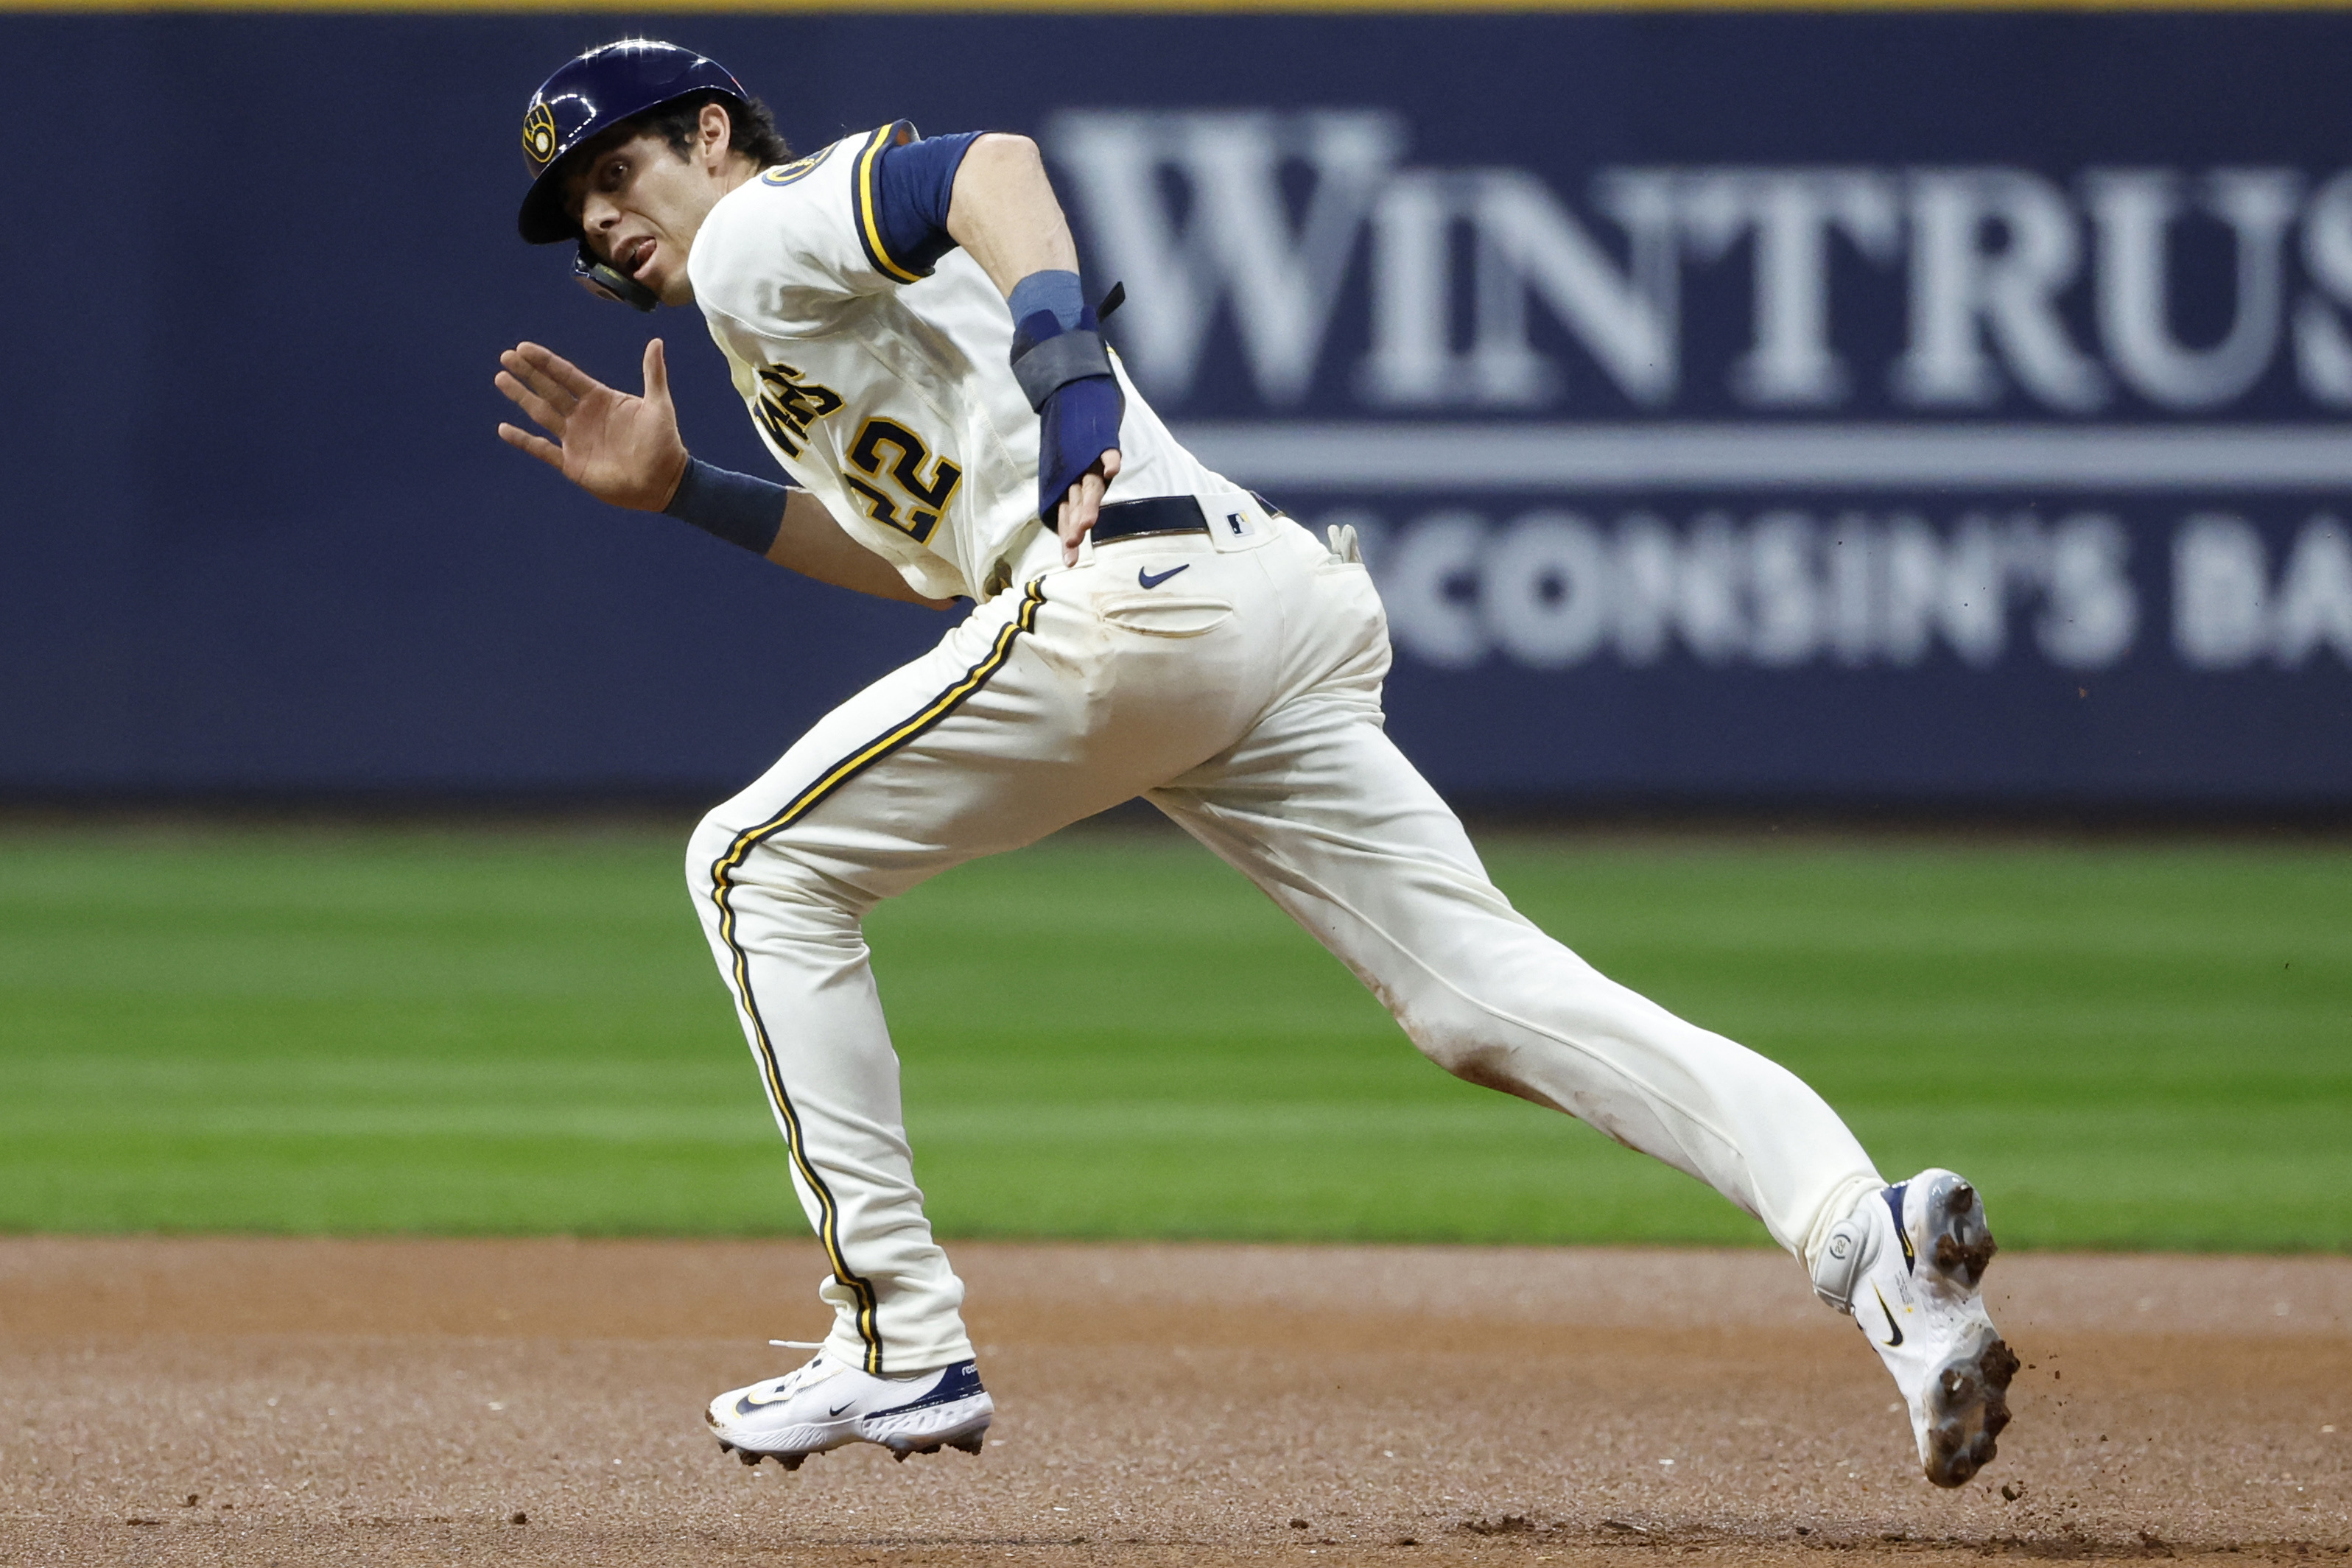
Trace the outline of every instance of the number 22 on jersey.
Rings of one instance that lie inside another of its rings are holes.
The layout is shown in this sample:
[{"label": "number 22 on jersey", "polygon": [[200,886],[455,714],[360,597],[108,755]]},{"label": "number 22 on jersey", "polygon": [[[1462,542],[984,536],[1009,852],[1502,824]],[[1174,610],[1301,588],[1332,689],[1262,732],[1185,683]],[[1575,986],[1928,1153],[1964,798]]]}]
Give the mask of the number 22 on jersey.
[{"label": "number 22 on jersey", "polygon": [[923,469],[929,454],[925,441],[896,421],[877,417],[865,421],[847,453],[850,467],[877,481],[887,480],[898,493],[895,496],[846,472],[843,481],[861,498],[871,519],[906,533],[919,544],[929,545],[962,476],[962,469],[944,456],[931,460],[928,477]]}]

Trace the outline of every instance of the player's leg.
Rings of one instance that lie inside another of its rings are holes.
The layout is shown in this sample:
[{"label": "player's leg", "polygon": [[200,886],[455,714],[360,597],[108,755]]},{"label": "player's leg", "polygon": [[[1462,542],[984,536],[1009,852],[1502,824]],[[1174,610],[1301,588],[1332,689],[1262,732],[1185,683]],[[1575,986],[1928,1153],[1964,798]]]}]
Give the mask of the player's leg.
[{"label": "player's leg", "polygon": [[1256,555],[1284,603],[1283,688],[1244,739],[1149,797],[1181,825],[1248,875],[1373,989],[1423,1052],[1455,1074],[1561,1110],[1697,1177],[1761,1219],[1780,1244],[1810,1260],[1856,1195],[1882,1185],[1862,1147],[1822,1099],[1788,1071],[1612,982],[1517,913],[1493,885],[1458,819],[1385,735],[1380,701],[1389,660],[1384,618],[1363,568],[1340,563],[1297,528]]},{"label": "player's leg", "polygon": [[[1244,742],[1150,797],[1181,825],[1246,873],[1349,966],[1391,1009],[1420,1049],[1455,1075],[1560,1110],[1706,1182],[1762,1221],[1774,1239],[1805,1262],[1823,1293],[1851,1309],[1869,1281],[1893,1291],[1876,1342],[1886,1355],[1906,1341],[1896,1312],[1934,1320],[1909,1344],[1942,1359],[1895,1371],[1914,1404],[1924,1458],[1933,1478],[1953,1485],[1990,1456],[2008,1368],[1975,1291],[1990,1246],[1975,1195],[1946,1172],[1890,1190],[1836,1113],[1792,1072],[1608,979],[1518,914],[1492,884],[1458,820],[1385,736],[1378,706],[1386,641],[1368,585],[1320,568],[1293,592],[1294,623],[1328,653],[1328,669],[1271,711]],[[1932,1385],[1948,1362],[1966,1368],[1970,1386],[1937,1396]],[[1915,1274],[1899,1267],[1913,1244],[1947,1260]]]},{"label": "player's leg", "polygon": [[[825,716],[756,783],[710,813],[692,839],[687,876],[789,1152],[793,1182],[832,1265],[820,1293],[835,1311],[825,1359],[881,1378],[957,1366],[972,1354],[961,1317],[961,1287],[929,1232],[901,1122],[898,1064],[867,960],[861,920],[877,903],[966,859],[1018,846],[1125,799],[1213,753],[1265,706],[1265,683],[1223,621],[1196,636],[1113,639],[1094,605],[1101,572],[1056,575],[976,611],[929,653],[885,677]],[[1181,658],[1196,678],[1171,686],[1154,664]],[[744,1401],[756,1410],[769,1398],[755,1386]]]},{"label": "player's leg", "polygon": [[1370,694],[1327,691],[1282,708],[1238,749],[1150,798],[1189,831],[1251,877],[1375,991],[1422,1051],[1454,1075],[1560,1110],[1706,1182],[1756,1217],[1785,1249],[1809,1258],[1857,1197],[1884,1185],[1857,1140],[1820,1096],[1784,1067],[1675,1015],[1603,975],[1516,911],[1491,882],[1459,821],[1385,736]]}]

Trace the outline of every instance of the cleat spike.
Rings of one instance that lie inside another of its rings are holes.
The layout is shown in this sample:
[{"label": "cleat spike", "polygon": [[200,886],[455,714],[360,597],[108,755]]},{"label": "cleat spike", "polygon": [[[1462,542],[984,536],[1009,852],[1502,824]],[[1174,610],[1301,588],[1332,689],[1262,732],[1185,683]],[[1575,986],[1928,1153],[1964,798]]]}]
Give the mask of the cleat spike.
[{"label": "cleat spike", "polygon": [[749,1449],[742,1449],[738,1451],[737,1457],[741,1464],[748,1468],[756,1468],[764,1456]]},{"label": "cleat spike", "polygon": [[950,1439],[949,1446],[964,1452],[977,1456],[982,1452],[985,1432],[984,1428],[968,1437]]},{"label": "cleat spike", "polygon": [[803,1464],[807,1457],[803,1454],[781,1455],[772,1456],[780,1466],[787,1471],[796,1471]]}]

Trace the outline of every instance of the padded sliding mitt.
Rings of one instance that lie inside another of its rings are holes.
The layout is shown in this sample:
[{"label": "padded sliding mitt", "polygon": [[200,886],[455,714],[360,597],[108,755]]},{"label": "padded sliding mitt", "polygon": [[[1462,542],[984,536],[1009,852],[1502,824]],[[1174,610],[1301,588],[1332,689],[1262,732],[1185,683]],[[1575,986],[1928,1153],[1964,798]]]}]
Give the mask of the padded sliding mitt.
[{"label": "padded sliding mitt", "polygon": [[1075,328],[1066,329],[1053,309],[1036,309],[1017,321],[1010,355],[1013,371],[1030,403],[1041,417],[1038,515],[1048,529],[1058,528],[1058,504],[1105,452],[1118,449],[1125,404],[1093,307],[1081,307]]}]

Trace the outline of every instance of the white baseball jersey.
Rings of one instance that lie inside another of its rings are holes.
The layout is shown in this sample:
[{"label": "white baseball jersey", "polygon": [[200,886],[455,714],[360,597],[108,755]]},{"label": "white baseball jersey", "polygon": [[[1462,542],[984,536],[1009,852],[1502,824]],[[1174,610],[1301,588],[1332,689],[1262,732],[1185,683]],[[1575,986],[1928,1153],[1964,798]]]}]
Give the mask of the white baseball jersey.
[{"label": "white baseball jersey", "polygon": [[1013,329],[1006,306],[975,263],[952,252],[924,279],[888,253],[874,207],[875,164],[895,125],[762,173],[718,203],[690,254],[694,289],[771,450],[852,532],[928,594],[982,597],[930,651],[851,696],[701,825],[688,853],[688,882],[789,1151],[793,1185],[831,1266],[820,1294],[835,1314],[825,1354],[876,1376],[925,1372],[971,1358],[960,1282],[928,1228],[901,1119],[898,1069],[866,955],[862,921],[875,904],[973,856],[1014,849],[1139,794],[1247,875],[1370,986],[1421,1050],[1458,1075],[1566,1112],[1715,1186],[1811,1263],[1833,1228],[1885,1185],[1829,1106],[1784,1069],[1612,983],[1509,907],[1453,813],[1385,734],[1380,697],[1390,653],[1378,593],[1352,549],[1265,512],[1180,448],[1129,387],[1115,497],[1209,497],[1232,528],[1114,538],[1066,566],[1034,518],[1038,425],[1006,364]]},{"label": "white baseball jersey", "polygon": [[[889,253],[875,207],[878,156],[887,145],[913,139],[913,128],[902,120],[837,142],[795,162],[769,169],[721,199],[704,221],[688,264],[696,297],[765,444],[796,482],[811,491],[859,542],[890,561],[917,591],[934,597],[993,597],[1036,525],[1040,425],[1008,366],[1013,328],[1004,298],[972,258],[951,250],[926,278]],[[1119,369],[1127,402],[1120,439],[1121,468],[1108,500],[1232,490],[1178,444]]]}]

